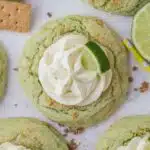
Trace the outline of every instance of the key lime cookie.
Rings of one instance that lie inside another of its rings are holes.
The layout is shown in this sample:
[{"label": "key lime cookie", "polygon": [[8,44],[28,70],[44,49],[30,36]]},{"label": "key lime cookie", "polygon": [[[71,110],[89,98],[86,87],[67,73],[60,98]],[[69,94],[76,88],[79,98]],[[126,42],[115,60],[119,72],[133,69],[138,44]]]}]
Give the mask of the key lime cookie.
[{"label": "key lime cookie", "polygon": [[19,75],[21,83],[26,93],[31,99],[36,107],[45,115],[49,118],[55,121],[68,126],[73,129],[81,128],[85,128],[98,123],[112,114],[124,101],[128,87],[128,63],[126,50],[116,34],[104,24],[104,22],[95,17],[73,16],[68,16],[62,19],[48,22],[39,32],[29,39],[25,45],[24,51],[21,60],[19,70]]},{"label": "key lime cookie", "polygon": [[82,0],[88,2],[90,4],[94,7],[98,9],[104,9],[105,11],[119,14],[124,15],[129,15],[127,16],[133,15],[141,8],[146,4],[149,2],[150,2],[150,0]]},{"label": "key lime cookie", "polygon": [[0,119],[0,150],[68,150],[67,142],[64,140],[63,136],[58,133],[55,129],[47,124],[47,123],[39,121],[39,120],[31,118],[11,118],[7,119]]},{"label": "key lime cookie", "polygon": [[5,92],[4,93],[6,84],[7,72],[7,55],[2,46],[0,44],[0,98],[2,98],[3,97]]},{"label": "key lime cookie", "polygon": [[134,116],[130,117],[126,117],[118,121],[113,125],[110,128],[100,139],[98,143],[97,150],[150,150],[150,116]]}]

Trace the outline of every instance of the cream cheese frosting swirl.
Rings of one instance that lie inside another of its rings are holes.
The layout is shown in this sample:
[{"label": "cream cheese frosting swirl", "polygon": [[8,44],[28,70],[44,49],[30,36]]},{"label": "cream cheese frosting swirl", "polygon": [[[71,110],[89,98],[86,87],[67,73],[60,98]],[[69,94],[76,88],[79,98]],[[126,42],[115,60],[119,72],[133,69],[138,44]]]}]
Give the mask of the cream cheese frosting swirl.
[{"label": "cream cheese frosting swirl", "polygon": [[150,135],[147,135],[143,137],[136,137],[131,140],[126,146],[121,146],[116,150],[150,150],[150,140],[149,142]]},{"label": "cream cheese frosting swirl", "polygon": [[[86,52],[85,44],[89,41],[88,40],[85,36],[81,35],[69,34],[62,37],[53,44],[45,51],[43,56],[40,61],[38,71],[39,79],[44,90],[47,94],[50,97],[60,104],[69,105],[77,105],[82,106],[87,105],[95,101],[100,98],[101,94],[108,88],[111,82],[112,77],[112,73],[111,69],[104,73],[100,73],[94,68],[87,68],[83,65],[82,60]],[[94,63],[93,66],[97,66]],[[107,56],[107,52],[105,51],[105,52]]]},{"label": "cream cheese frosting swirl", "polygon": [[0,150],[31,150],[26,148],[27,147],[21,146],[19,144],[19,146],[12,144],[8,142],[4,143],[0,145]]}]

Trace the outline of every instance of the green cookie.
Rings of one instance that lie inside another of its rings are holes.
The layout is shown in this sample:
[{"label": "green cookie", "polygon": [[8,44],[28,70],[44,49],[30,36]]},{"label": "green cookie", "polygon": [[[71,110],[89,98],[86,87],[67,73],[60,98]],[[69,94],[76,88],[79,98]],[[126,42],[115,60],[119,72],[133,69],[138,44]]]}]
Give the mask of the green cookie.
[{"label": "green cookie", "polygon": [[7,56],[6,52],[5,52],[3,47],[0,45],[0,98],[3,97],[5,92],[4,93],[6,84],[7,72]]},{"label": "green cookie", "polygon": [[[20,80],[25,92],[31,99],[35,106],[45,115],[49,118],[55,121],[68,126],[74,129],[81,128],[85,128],[96,124],[105,119],[109,116],[124,102],[128,88],[128,63],[127,54],[126,50],[116,34],[104,24],[104,22],[95,17],[75,16],[69,16],[62,19],[48,22],[39,32],[29,39],[25,45],[24,51],[20,61],[19,74]],[[47,48],[59,38],[63,35],[69,33],[82,34],[90,40],[93,40],[104,46],[108,49],[108,55],[111,66],[113,73],[113,77],[112,82],[110,86],[102,95],[97,101],[90,104],[86,106],[67,106],[59,104],[50,98],[44,91],[40,83],[38,76],[38,70],[39,62],[44,53]]]},{"label": "green cookie", "polygon": [[31,118],[12,118],[8,119],[0,119],[0,148],[3,149],[11,149],[12,146],[16,146],[22,147],[22,150],[68,150],[67,142],[64,140],[63,136],[58,133],[55,129],[47,124],[47,123],[39,121],[39,120]]},{"label": "green cookie", "polygon": [[[120,120],[113,124],[99,140],[97,147],[97,150],[120,150],[117,148],[121,148],[122,146],[127,148],[127,146],[130,147],[128,150],[132,150],[137,149],[137,145],[138,147],[143,141],[144,140],[146,141],[146,145],[144,145],[145,150],[149,150],[150,146],[150,140],[149,142],[150,136],[150,116],[141,116],[143,115],[139,116],[126,117]],[[122,150],[124,150],[123,148]]]},{"label": "green cookie", "polygon": [[105,10],[106,11],[119,14],[124,15],[129,15],[127,16],[133,15],[141,8],[146,4],[149,2],[150,2],[150,0],[84,0],[93,6],[98,9],[102,9],[101,8]]}]

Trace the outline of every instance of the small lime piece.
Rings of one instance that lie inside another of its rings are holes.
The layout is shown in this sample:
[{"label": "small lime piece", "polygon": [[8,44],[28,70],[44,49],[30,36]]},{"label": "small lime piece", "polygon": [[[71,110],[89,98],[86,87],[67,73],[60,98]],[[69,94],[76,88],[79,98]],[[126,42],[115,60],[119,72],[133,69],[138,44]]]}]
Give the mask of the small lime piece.
[{"label": "small lime piece", "polygon": [[[86,47],[87,47],[90,53],[91,54],[93,55],[98,69],[100,71],[98,72],[104,73],[110,69],[110,64],[108,59],[103,49],[96,43],[92,41],[88,41],[90,42],[86,43]],[[93,59],[89,57],[89,61],[91,59]],[[94,65],[92,62],[90,65]]]}]

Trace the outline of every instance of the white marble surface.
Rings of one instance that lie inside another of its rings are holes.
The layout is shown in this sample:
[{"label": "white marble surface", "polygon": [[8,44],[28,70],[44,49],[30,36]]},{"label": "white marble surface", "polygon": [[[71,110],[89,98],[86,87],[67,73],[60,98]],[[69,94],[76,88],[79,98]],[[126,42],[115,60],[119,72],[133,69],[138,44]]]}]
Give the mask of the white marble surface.
[{"label": "white marble surface", "polygon": [[[79,0],[26,0],[27,3],[31,3],[33,7],[33,13],[32,26],[31,33],[25,34],[15,33],[4,31],[0,31],[0,41],[3,41],[8,52],[9,58],[9,78],[7,94],[4,100],[0,102],[0,117],[11,117],[26,116],[35,117],[48,121],[45,117],[34,108],[29,100],[24,94],[23,90],[18,82],[17,76],[17,72],[12,69],[16,68],[18,63],[19,57],[20,56],[25,42],[29,37],[32,33],[39,29],[40,26],[45,22],[49,20],[48,15],[47,17],[47,12],[52,12],[53,17],[51,18],[54,19],[63,16],[72,14],[76,14],[96,16],[103,19],[107,24],[119,33],[122,37],[126,37],[130,38],[131,33],[131,29],[132,17],[124,17],[113,15],[100,11],[98,11],[84,4]],[[69,138],[74,138],[81,143],[78,150],[88,150],[95,149],[95,145],[98,137],[107,129],[109,125],[115,121],[115,120],[124,116],[136,114],[150,114],[150,94],[149,92],[142,94],[133,91],[133,87],[139,87],[141,82],[145,80],[150,81],[149,73],[145,73],[141,70],[135,71],[137,72],[132,73],[134,77],[134,82],[131,86],[130,95],[128,99],[124,105],[111,117],[106,121],[96,126],[86,130],[83,134],[77,136],[69,135]],[[136,64],[131,55],[131,63]],[[19,105],[16,108],[15,104]]]}]

